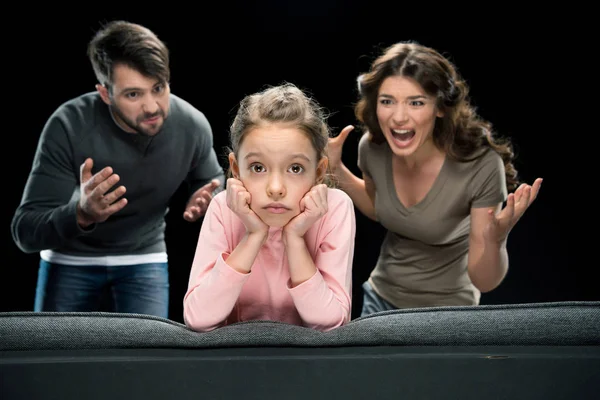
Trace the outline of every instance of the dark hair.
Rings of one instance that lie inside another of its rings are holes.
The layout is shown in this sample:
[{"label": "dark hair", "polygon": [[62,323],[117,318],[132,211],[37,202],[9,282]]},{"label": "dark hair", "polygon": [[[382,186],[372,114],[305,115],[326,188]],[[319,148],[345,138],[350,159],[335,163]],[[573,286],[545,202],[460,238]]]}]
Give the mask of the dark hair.
[{"label": "dark hair", "polygon": [[369,133],[369,139],[378,144],[386,141],[377,120],[377,100],[379,88],[384,80],[391,76],[403,76],[412,78],[430,95],[436,97],[436,105],[444,115],[436,120],[433,133],[433,140],[437,147],[444,150],[451,158],[461,161],[470,160],[482,154],[481,150],[485,147],[491,148],[501,156],[505,169],[507,187],[510,192],[518,186],[517,171],[513,164],[514,154],[511,142],[508,138],[496,138],[490,122],[483,120],[468,100],[469,89],[466,83],[460,76],[455,66],[446,58],[434,49],[412,42],[400,42],[388,47],[372,64],[368,72],[359,76],[357,80],[360,96],[355,108],[356,117]]},{"label": "dark hair", "polygon": [[170,79],[169,52],[165,44],[150,30],[138,24],[122,21],[111,21],[96,33],[88,45],[87,53],[91,63],[98,82],[108,88],[111,86],[114,67],[119,64],[124,64],[145,76],[155,78],[164,83],[168,83]]},{"label": "dark hair", "polygon": [[[307,135],[316,151],[318,161],[326,155],[330,129],[326,121],[327,117],[322,107],[304,91],[291,83],[285,83],[278,86],[270,86],[259,92],[244,97],[240,103],[237,113],[231,125],[229,134],[231,147],[230,151],[234,153],[237,159],[239,149],[247,133],[256,127],[269,123],[284,123],[299,129]],[[325,181],[329,186],[333,186],[330,174],[326,174]]]}]

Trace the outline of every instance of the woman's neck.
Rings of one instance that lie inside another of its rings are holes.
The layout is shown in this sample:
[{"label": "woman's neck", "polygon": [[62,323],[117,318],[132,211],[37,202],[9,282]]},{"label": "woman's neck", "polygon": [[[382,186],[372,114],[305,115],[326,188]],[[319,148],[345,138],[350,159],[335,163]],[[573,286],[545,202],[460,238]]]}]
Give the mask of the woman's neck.
[{"label": "woman's neck", "polygon": [[407,156],[401,156],[393,155],[396,159],[396,165],[411,171],[416,171],[421,170],[430,164],[434,164],[441,159],[445,159],[445,152],[437,147],[432,140],[427,140],[414,154]]}]

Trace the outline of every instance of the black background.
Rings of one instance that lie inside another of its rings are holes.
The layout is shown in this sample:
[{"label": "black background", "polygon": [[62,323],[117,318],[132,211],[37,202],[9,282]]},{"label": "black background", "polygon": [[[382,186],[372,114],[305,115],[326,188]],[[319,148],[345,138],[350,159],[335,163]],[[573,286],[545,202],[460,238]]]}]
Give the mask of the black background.
[{"label": "black background", "polygon": [[[512,138],[518,155],[516,166],[523,180],[531,183],[537,177],[545,178],[540,195],[508,237],[510,268],[504,283],[494,291],[482,295],[482,304],[546,302],[572,300],[600,300],[594,279],[596,269],[594,180],[587,177],[594,160],[593,115],[581,109],[586,101],[576,93],[586,82],[588,52],[577,52],[573,46],[583,38],[563,28],[568,15],[558,10],[536,10],[526,14],[520,9],[490,5],[480,8],[442,10],[431,3],[416,7],[367,4],[312,0],[299,2],[228,3],[214,4],[211,12],[204,3],[140,5],[129,10],[103,3],[105,10],[79,11],[79,7],[17,10],[4,18],[14,20],[16,28],[2,27],[5,39],[3,46],[5,143],[4,222],[4,268],[0,276],[0,311],[32,310],[39,255],[21,253],[10,237],[10,221],[21,196],[42,127],[51,113],[63,102],[82,93],[94,90],[95,79],[85,52],[87,42],[104,21],[123,18],[147,26],[166,42],[171,52],[172,92],[187,100],[205,113],[213,128],[216,150],[226,168],[224,153],[229,125],[240,98],[265,86],[290,81],[309,91],[331,114],[329,122],[335,132],[355,122],[352,107],[356,99],[355,80],[381,48],[400,40],[412,40],[433,47],[451,58],[471,87],[471,98],[482,116],[491,121],[498,132]],[[182,301],[201,222],[190,224],[182,219],[184,200],[181,191],[175,195],[167,219],[167,240],[170,264],[171,296],[170,319],[182,322]],[[354,267],[354,317],[362,304],[360,286],[374,265],[384,229],[357,212],[357,231]],[[344,148],[343,160],[356,173],[357,134],[351,134]],[[585,130],[576,126],[582,121],[590,123]]]}]

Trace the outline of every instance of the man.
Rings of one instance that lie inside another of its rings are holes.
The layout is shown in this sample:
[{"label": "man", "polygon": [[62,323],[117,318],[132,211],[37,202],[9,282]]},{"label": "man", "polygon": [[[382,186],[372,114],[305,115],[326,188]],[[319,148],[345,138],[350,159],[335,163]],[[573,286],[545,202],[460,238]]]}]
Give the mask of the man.
[{"label": "man", "polygon": [[203,216],[214,192],[222,189],[224,174],[213,148],[212,130],[204,114],[170,92],[169,52],[165,44],[150,30],[140,25],[122,21],[112,21],[97,32],[88,45],[88,55],[98,81],[96,91],[84,94],[61,105],[51,116],[43,129],[21,202],[10,225],[16,245],[25,253],[41,252],[34,310],[39,311],[97,311],[101,292],[108,294],[112,311],[147,314],[168,318],[169,296],[168,263],[165,239],[165,217],[170,199],[184,181],[189,185],[190,196],[182,217],[191,223]]}]

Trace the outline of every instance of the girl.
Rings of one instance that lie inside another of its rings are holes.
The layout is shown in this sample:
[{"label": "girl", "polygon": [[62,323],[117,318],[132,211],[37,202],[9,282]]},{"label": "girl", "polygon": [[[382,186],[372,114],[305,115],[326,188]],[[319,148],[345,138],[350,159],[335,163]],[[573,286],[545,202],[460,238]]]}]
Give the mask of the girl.
[{"label": "girl", "polygon": [[328,159],[325,154],[330,130],[318,104],[292,84],[283,84],[246,97],[242,102],[230,130],[231,151],[229,155],[230,173],[226,190],[216,195],[210,204],[203,222],[184,300],[184,322],[192,329],[205,332],[235,322],[253,320],[273,320],[326,331],[345,324],[350,320],[352,267],[355,232],[355,217],[352,201],[344,192],[327,186]]}]

